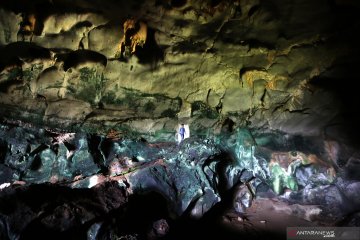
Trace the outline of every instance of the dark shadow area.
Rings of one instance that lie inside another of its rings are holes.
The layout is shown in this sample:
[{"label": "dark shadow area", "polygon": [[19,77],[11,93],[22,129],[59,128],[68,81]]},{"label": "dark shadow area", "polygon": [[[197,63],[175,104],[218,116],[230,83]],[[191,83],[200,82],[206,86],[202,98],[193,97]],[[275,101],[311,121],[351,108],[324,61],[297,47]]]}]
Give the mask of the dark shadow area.
[{"label": "dark shadow area", "polygon": [[36,155],[32,162],[31,163],[29,169],[33,171],[36,171],[40,169],[42,165],[42,163],[41,159],[39,155]]},{"label": "dark shadow area", "polygon": [[215,157],[220,160],[218,164],[217,165],[216,170],[218,177],[217,190],[219,194],[221,197],[226,195],[226,193],[229,189],[230,184],[229,181],[228,177],[226,174],[226,170],[229,165],[235,164],[235,156],[233,155],[233,151],[230,151],[226,149],[225,149]]},{"label": "dark shadow area", "polygon": [[99,147],[100,147],[101,152],[104,154],[105,159],[113,159],[115,156],[115,154],[113,150],[114,148],[114,143],[111,139],[107,138],[103,138]]},{"label": "dark shadow area", "polygon": [[201,53],[205,51],[207,47],[205,43],[199,42],[194,43],[190,41],[183,41],[179,43],[173,47],[173,51],[175,52],[186,53]]},{"label": "dark shadow area", "polygon": [[73,144],[66,141],[64,141],[64,143],[65,147],[69,150],[67,151],[75,151],[76,150],[76,146]]},{"label": "dark shadow area", "polygon": [[229,135],[233,133],[234,132],[235,122],[230,119],[231,118],[226,118],[223,122],[221,128],[221,133],[225,135]]},{"label": "dark shadow area", "polygon": [[[345,140],[350,145],[358,147],[360,143],[359,137],[360,133],[360,107],[359,89],[353,85],[360,80],[355,71],[357,68],[356,62],[350,63],[349,61],[346,65],[338,66],[337,68],[325,75],[321,75],[312,79],[309,83],[315,87],[331,92],[339,105],[340,105],[339,114],[332,124],[332,127],[341,129],[340,131],[347,139],[341,136],[340,139]],[[328,136],[331,137],[338,137],[336,136]],[[336,77],[340,75],[343,77]]]},{"label": "dark shadow area", "polygon": [[149,192],[145,194],[135,194],[130,196],[128,202],[125,206],[125,211],[123,211],[119,218],[117,216],[116,223],[110,227],[117,232],[116,233],[117,236],[132,234],[136,233],[139,234],[140,239],[148,239],[147,234],[148,235],[153,223],[158,220],[163,219],[169,221],[169,215],[167,207],[167,202],[165,198],[160,194],[156,192]]},{"label": "dark shadow area", "polygon": [[0,164],[4,164],[5,159],[6,155],[8,149],[7,144],[6,142],[0,139]]},{"label": "dark shadow area", "polygon": [[350,157],[346,163],[345,168],[345,173],[346,178],[351,180],[360,181],[360,155],[359,153],[355,153]]},{"label": "dark shadow area", "polygon": [[[125,204],[127,198],[124,190],[120,188],[116,182],[105,182],[92,189],[73,189],[57,185],[45,184],[32,185],[27,187],[21,187],[3,190],[0,194],[0,223],[7,221],[6,228],[0,226],[0,235],[6,236],[13,240],[15,236],[19,236],[19,240],[48,239],[63,239],[76,240],[86,239],[87,230],[93,223],[99,220],[103,221],[109,216],[111,212]],[[6,219],[12,219],[8,221]]]},{"label": "dark shadow area", "polygon": [[50,52],[48,49],[38,46],[35,44],[27,42],[15,42],[7,45],[3,47],[0,47],[0,56],[1,54],[0,63],[0,71],[2,71],[5,67],[10,66],[16,66],[21,67],[22,63],[21,59],[27,60],[40,59],[50,59],[51,57]]},{"label": "dark shadow area", "polygon": [[336,16],[336,20],[334,23],[336,29],[345,30],[343,27],[344,25],[348,27],[355,25],[359,22],[358,13],[360,6],[359,2],[354,0],[346,1],[327,0],[327,2],[331,12]]},{"label": "dark shadow area", "polygon": [[49,217],[45,215],[40,215],[39,218],[35,220],[27,226],[27,229],[21,234],[20,240],[33,240],[31,239],[46,240],[50,239],[57,240],[61,240],[65,239],[72,240],[84,240],[88,238],[86,232],[88,227],[89,229],[90,224],[79,225],[75,227],[68,229],[64,232],[59,229],[54,230],[53,228],[49,228],[44,222],[43,218]]},{"label": "dark shadow area", "polygon": [[98,173],[107,174],[108,174],[108,169],[106,165],[106,159],[107,157],[106,153],[103,152],[102,146],[104,141],[106,141],[106,139],[104,139],[101,137],[97,135],[92,134],[88,136],[88,138],[89,150],[93,158],[96,165],[100,168],[100,172]]},{"label": "dark shadow area", "polygon": [[170,3],[172,7],[177,8],[183,7],[187,2],[187,0],[171,0]]},{"label": "dark shadow area", "polygon": [[[0,184],[7,183],[11,182],[14,175],[15,174],[19,174],[19,172],[5,165],[0,163]],[[0,232],[0,237],[1,235],[1,231]],[[0,227],[1,230],[1,226]],[[0,239],[2,239],[1,237]],[[0,220],[1,221],[1,218]],[[1,223],[0,224],[1,225]]]},{"label": "dark shadow area", "polygon": [[102,158],[103,160],[102,154],[99,147],[102,141],[102,137],[94,134],[90,134],[87,139],[88,139],[88,145],[90,152],[92,155],[94,159],[94,160],[97,164],[101,163]]},{"label": "dark shadow area", "polygon": [[12,80],[6,80],[8,81],[1,82],[0,85],[0,92],[5,93],[6,93],[12,88],[16,88],[16,86],[21,86],[23,85],[22,81]]},{"label": "dark shadow area", "polygon": [[147,27],[147,36],[146,41],[143,47],[137,47],[135,53],[139,60],[139,63],[144,64],[150,64],[152,68],[156,68],[157,63],[164,60],[164,52],[162,48],[158,45],[155,39],[155,30],[151,28]]},{"label": "dark shadow area", "polygon": [[89,21],[81,21],[83,22],[78,22],[77,24],[72,27],[72,29],[75,29],[73,30],[79,29],[85,27],[91,27],[93,24]]},{"label": "dark shadow area", "polygon": [[[182,217],[171,225],[170,231],[165,239],[228,239],[232,240],[245,239],[285,239],[285,232],[267,232],[249,228],[247,229],[237,227],[224,223],[224,215],[228,212],[233,200],[237,185],[221,193],[222,201],[216,204],[199,220],[193,219],[187,216]],[[241,216],[246,219],[245,215]]]},{"label": "dark shadow area", "polygon": [[260,8],[260,5],[256,5],[252,6],[248,12],[248,17],[250,17],[254,15]]},{"label": "dark shadow area", "polygon": [[63,68],[66,72],[69,68],[76,67],[79,65],[87,62],[98,63],[106,67],[107,63],[107,58],[103,55],[97,52],[89,50],[76,50],[67,54],[66,59],[65,57]]},{"label": "dark shadow area", "polygon": [[211,8],[212,7],[216,7],[217,6],[222,2],[224,1],[222,0],[211,0],[210,3]]}]

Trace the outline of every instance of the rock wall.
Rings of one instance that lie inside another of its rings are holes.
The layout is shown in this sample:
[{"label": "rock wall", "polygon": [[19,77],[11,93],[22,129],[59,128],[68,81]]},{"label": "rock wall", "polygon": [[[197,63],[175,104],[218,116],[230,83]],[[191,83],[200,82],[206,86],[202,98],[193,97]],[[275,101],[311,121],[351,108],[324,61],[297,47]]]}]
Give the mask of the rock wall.
[{"label": "rock wall", "polygon": [[350,82],[357,79],[356,72],[359,51],[358,42],[359,21],[357,15],[359,8],[357,1],[286,1],[267,1],[257,0],[235,1],[131,1],[52,1],[39,0],[31,2],[17,0],[1,3],[0,62],[1,113],[2,119],[17,120],[66,128],[88,128],[97,132],[105,132],[113,128],[120,130],[128,128],[143,134],[174,131],[178,122],[187,122],[195,132],[202,133],[209,130],[216,133],[231,121],[235,127],[243,126],[281,131],[292,134],[327,135],[331,138],[348,138],[346,131],[359,111],[348,106],[358,102]]},{"label": "rock wall", "polygon": [[[78,0],[15,0],[0,2],[0,239],[7,239],[146,239],[209,238],[218,233],[222,234],[219,238],[265,238],[272,234],[284,234],[287,222],[297,226],[359,226],[359,118],[357,76],[360,22],[358,15],[360,4],[355,0],[235,0],[151,0],[147,1],[103,0],[84,1]],[[182,123],[189,127],[192,136],[176,144],[178,126]],[[39,201],[33,197],[41,192],[46,196]]]}]

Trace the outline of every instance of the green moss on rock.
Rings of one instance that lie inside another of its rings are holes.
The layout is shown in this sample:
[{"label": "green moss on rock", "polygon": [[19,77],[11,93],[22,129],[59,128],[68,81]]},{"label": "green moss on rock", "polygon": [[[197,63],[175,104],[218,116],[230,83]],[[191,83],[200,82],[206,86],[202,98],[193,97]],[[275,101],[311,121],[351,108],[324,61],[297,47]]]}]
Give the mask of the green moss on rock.
[{"label": "green moss on rock", "polygon": [[215,119],[219,118],[219,113],[215,110],[210,107],[206,104],[200,101],[196,101],[191,104],[191,114],[192,116],[196,116],[204,118]]},{"label": "green moss on rock", "polygon": [[170,108],[166,110],[161,113],[161,117],[167,117],[172,118],[176,117],[177,112],[172,109],[171,110]]},{"label": "green moss on rock", "polygon": [[104,88],[104,85],[107,80],[102,72],[99,74],[95,68],[90,68],[86,67],[79,70],[80,74],[80,79],[81,81],[79,85],[79,89],[80,89],[75,95],[78,99],[94,104],[98,103],[102,97]]}]

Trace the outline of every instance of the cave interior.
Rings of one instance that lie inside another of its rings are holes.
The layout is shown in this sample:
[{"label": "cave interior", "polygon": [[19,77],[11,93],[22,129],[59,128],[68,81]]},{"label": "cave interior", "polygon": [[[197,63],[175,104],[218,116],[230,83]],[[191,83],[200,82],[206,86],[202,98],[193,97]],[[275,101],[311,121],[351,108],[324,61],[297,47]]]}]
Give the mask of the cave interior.
[{"label": "cave interior", "polygon": [[0,240],[66,239],[83,240],[159,239],[290,239],[289,227],[353,229],[350,239],[360,239],[360,99],[358,95],[360,43],[360,3],[356,0],[148,0],[70,0],[0,1]]}]

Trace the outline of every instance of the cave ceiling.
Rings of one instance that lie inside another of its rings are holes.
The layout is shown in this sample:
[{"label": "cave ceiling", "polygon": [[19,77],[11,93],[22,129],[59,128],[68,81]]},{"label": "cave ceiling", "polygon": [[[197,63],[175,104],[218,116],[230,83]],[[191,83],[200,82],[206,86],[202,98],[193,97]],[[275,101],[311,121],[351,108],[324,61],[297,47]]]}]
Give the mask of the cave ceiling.
[{"label": "cave ceiling", "polygon": [[355,1],[319,0],[281,0],[196,1],[190,0],[122,1],[108,0],[80,1],[49,0],[25,1],[16,0],[0,2],[0,110],[2,119],[8,121],[19,121],[66,128],[86,127],[98,131],[106,131],[117,126],[125,126],[143,133],[167,129],[171,131],[180,122],[191,124],[194,130],[212,129],[219,132],[227,122],[239,126],[278,130],[290,133],[316,134],[325,133],[342,137],[338,129],[351,126],[357,119],[357,110],[350,106],[358,102],[355,89],[350,86],[357,80],[356,72],[359,50],[358,43],[359,21],[358,17],[359,3]]}]

